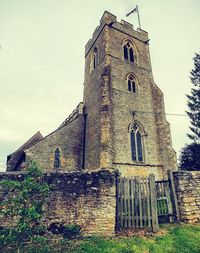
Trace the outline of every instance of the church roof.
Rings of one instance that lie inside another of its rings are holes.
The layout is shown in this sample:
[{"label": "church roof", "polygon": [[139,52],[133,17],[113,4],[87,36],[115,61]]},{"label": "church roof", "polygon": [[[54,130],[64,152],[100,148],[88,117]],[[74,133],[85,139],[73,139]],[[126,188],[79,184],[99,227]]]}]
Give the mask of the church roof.
[{"label": "church roof", "polygon": [[43,138],[42,134],[39,131],[35,134],[26,142],[19,148],[15,151],[9,155],[7,157],[7,171],[11,171],[16,170],[19,165],[20,162],[22,157],[24,154],[24,150],[28,149],[29,148],[33,145],[37,143],[38,142],[43,139]]}]

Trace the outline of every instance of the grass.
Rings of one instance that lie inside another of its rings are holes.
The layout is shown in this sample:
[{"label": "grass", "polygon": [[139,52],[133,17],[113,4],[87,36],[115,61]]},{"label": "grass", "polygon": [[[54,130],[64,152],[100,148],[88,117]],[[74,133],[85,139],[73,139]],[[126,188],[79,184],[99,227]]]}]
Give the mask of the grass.
[{"label": "grass", "polygon": [[200,225],[189,225],[169,226],[169,225],[162,229],[162,231],[166,231],[164,235],[152,236],[146,237],[136,236],[129,238],[120,238],[106,239],[97,237],[95,238],[85,239],[81,244],[66,252],[75,253],[129,253],[200,253]]},{"label": "grass", "polygon": [[[157,235],[142,236],[122,237],[123,236],[111,238],[94,237],[86,238],[82,240],[68,241],[63,242],[56,245],[50,246],[49,250],[40,251],[38,247],[32,247],[32,249],[23,249],[19,252],[33,253],[35,252],[40,253],[44,252],[81,253],[200,253],[200,225],[167,225],[162,227],[160,231]],[[3,251],[6,252],[17,252],[15,251]]]}]

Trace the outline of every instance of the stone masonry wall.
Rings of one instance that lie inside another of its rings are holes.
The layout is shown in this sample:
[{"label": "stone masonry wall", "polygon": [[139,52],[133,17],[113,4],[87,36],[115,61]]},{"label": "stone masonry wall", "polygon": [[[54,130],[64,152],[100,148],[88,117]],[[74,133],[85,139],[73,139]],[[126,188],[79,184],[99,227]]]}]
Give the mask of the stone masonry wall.
[{"label": "stone masonry wall", "polygon": [[[149,45],[143,42],[148,40],[148,34],[143,31],[136,31],[128,24],[120,23],[115,21],[108,29],[106,42],[108,58],[110,58],[111,79],[110,86],[110,105],[112,113],[110,120],[111,127],[113,131],[113,163],[114,167],[118,168],[123,175],[127,176],[142,175],[146,176],[151,173],[155,173],[158,179],[167,178],[167,174],[166,167],[175,170],[176,166],[175,159],[168,150],[174,153],[171,143],[171,137],[168,130],[170,129],[166,119],[162,119],[158,127],[158,121],[156,117],[157,112],[165,112],[163,96],[159,96],[160,103],[157,103],[158,98],[154,96],[155,84],[154,84],[149,51]],[[133,122],[138,122],[143,130],[143,156],[144,158],[142,162],[136,162],[131,159],[130,127]],[[134,63],[124,60],[122,44],[125,39],[130,39],[136,48],[135,55],[137,62]],[[136,78],[136,93],[128,91],[127,84],[127,77],[131,72]],[[164,161],[163,157],[169,158]],[[144,168],[143,172],[140,168]],[[170,165],[168,161],[170,159]],[[108,16],[112,19],[113,17]]]},{"label": "stone masonry wall", "polygon": [[189,223],[194,223],[200,221],[200,171],[190,171],[192,172],[186,171],[178,171],[180,172],[175,172],[173,173],[175,181],[175,185],[177,193],[178,203],[180,212],[181,220],[185,221]]},{"label": "stone masonry wall", "polygon": [[83,157],[83,150],[84,128],[84,116],[80,114],[72,121],[62,127],[61,127],[41,140],[41,141],[31,147],[25,151],[26,155],[26,161],[33,160],[37,162],[41,168],[45,171],[54,171],[54,157],[56,148],[59,148],[61,152],[61,160],[60,169],[66,171],[79,171],[82,169]]},{"label": "stone masonry wall", "polygon": [[[76,172],[72,173],[62,172],[44,174],[44,179],[50,184],[52,189],[49,194],[45,217],[46,223],[49,226],[54,223],[61,223],[65,225],[70,224],[76,224],[80,225],[83,235],[89,235],[93,234],[102,235],[111,235],[115,233],[115,223],[116,201],[115,176],[115,172],[110,172],[107,170],[102,170],[97,172],[84,173]],[[6,173],[0,173],[0,180],[7,178],[22,180],[26,172],[8,172]],[[0,192],[0,199],[2,197]]]},{"label": "stone masonry wall", "polygon": [[163,173],[162,177],[165,178],[167,177],[167,172],[169,169],[173,170],[177,170],[177,162],[176,153],[173,148],[172,145],[171,133],[170,129],[170,125],[166,119],[164,101],[164,97],[162,92],[156,84],[154,83],[152,88],[153,96],[153,103],[155,114],[156,124],[157,128],[157,132],[159,148],[159,156],[161,164],[163,164],[162,175]]}]

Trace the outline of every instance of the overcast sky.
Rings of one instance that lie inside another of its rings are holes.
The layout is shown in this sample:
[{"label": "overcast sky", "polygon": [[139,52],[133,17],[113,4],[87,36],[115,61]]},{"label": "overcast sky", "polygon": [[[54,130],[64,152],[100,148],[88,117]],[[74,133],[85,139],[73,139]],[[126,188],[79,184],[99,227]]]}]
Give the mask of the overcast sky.
[{"label": "overcast sky", "polygon": [[[192,86],[189,77],[189,73],[193,65],[194,52],[199,52],[200,46],[200,0],[137,0],[54,0],[0,0],[0,133],[0,169],[4,171],[6,155],[15,150],[40,129],[43,136],[57,128],[60,124],[71,112],[82,99],[83,88],[84,54],[84,46],[90,38],[104,11],[108,10],[117,16],[118,20],[124,19],[133,24],[134,28],[138,28],[137,15],[132,15],[126,18],[125,14],[130,11],[138,4],[140,11],[142,28],[149,33],[150,40],[150,48],[154,79],[165,95],[165,105],[167,113],[184,114],[187,108],[185,94],[189,93]],[[173,146],[178,153],[185,143],[189,142],[187,136],[189,121],[187,117],[179,116],[166,116],[171,125]]]}]

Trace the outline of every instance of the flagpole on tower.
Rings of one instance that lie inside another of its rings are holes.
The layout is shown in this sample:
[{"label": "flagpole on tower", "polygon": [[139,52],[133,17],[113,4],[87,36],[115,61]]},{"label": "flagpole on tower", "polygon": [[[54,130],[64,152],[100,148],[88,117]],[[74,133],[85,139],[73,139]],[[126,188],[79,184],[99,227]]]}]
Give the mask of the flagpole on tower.
[{"label": "flagpole on tower", "polygon": [[138,18],[139,27],[141,30],[141,25],[140,18],[138,5],[136,5]]},{"label": "flagpole on tower", "polygon": [[132,11],[125,15],[127,16],[127,17],[131,14],[135,12],[137,12],[138,20],[139,27],[141,30],[141,25],[140,18],[138,5],[136,5],[136,6]]}]

